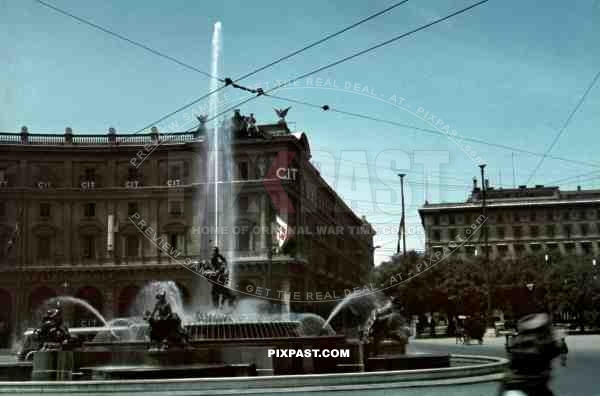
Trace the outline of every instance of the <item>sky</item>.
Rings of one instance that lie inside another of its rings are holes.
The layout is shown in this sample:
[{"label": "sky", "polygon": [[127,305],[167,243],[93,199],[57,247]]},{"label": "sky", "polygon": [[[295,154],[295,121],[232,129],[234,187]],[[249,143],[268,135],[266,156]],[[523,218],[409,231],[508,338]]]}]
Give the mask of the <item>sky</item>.
[{"label": "sky", "polygon": [[[376,264],[395,253],[400,212],[400,185],[397,173],[405,173],[407,248],[423,249],[424,237],[417,210],[425,202],[465,201],[470,191],[473,177],[479,175],[477,159],[484,161],[491,186],[504,188],[525,184],[559,185],[563,189],[600,188],[597,129],[600,122],[600,82],[591,85],[600,68],[600,0],[549,1],[543,2],[508,0],[493,0],[457,16],[272,93],[289,98],[428,130],[456,131],[456,139],[292,103],[287,119],[291,128],[308,134],[314,161],[323,175],[353,209],[376,226]],[[120,133],[133,133],[208,92],[209,78],[79,22],[31,0],[0,0],[0,21],[5,33],[0,38],[0,131],[16,132],[25,124],[31,133],[62,133],[68,125],[77,133],[104,133],[112,126]],[[239,1],[104,1],[46,0],[53,5],[202,70],[211,71],[211,38],[215,22],[222,22],[222,56],[218,76],[236,78],[387,7],[395,1],[322,1],[280,2],[262,0],[251,3]],[[463,0],[413,0],[358,27],[243,81],[243,85],[266,89],[428,23],[475,2]],[[259,124],[277,121],[273,108],[287,108],[290,103],[263,96],[240,107],[243,113],[254,113]],[[190,118],[192,107],[158,124],[161,130],[193,128]],[[522,152],[545,153],[588,89],[587,95],[562,132],[550,154],[567,160],[546,158],[534,177],[530,177],[541,157]],[[228,88],[221,97],[224,108],[244,99],[244,92]],[[461,136],[509,147],[505,148],[464,141]]]}]

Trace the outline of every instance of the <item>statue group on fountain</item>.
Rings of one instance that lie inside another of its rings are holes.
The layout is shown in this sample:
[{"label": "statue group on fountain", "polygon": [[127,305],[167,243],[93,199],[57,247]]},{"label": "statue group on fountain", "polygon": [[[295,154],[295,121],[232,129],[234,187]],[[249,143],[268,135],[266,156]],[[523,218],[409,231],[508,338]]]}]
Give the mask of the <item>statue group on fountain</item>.
[{"label": "statue group on fountain", "polygon": [[223,308],[227,303],[230,306],[234,306],[237,298],[228,286],[229,280],[229,274],[227,262],[224,256],[220,253],[219,249],[216,245],[213,249],[213,253],[210,262],[216,278],[212,285],[211,297],[214,308],[219,309]]},{"label": "statue group on fountain", "polygon": [[373,310],[369,319],[363,336],[364,341],[371,346],[370,350],[370,354],[377,356],[379,353],[380,345],[384,340],[388,339],[403,347],[408,343],[409,331],[406,326],[406,322],[402,314],[403,309],[397,297],[392,297],[382,308]]},{"label": "statue group on fountain", "polygon": [[68,329],[63,322],[63,318],[62,309],[58,301],[55,306],[47,310],[43,316],[41,322],[40,327],[35,329],[33,333],[33,337],[32,342],[36,345],[31,348],[24,345],[19,353],[18,360],[29,360],[32,352],[41,351],[58,351],[70,349],[78,345],[78,341],[76,337],[72,337]]},{"label": "statue group on fountain", "polygon": [[182,326],[181,319],[177,313],[173,312],[171,306],[167,300],[165,291],[160,291],[156,296],[156,302],[152,312],[146,311],[144,318],[149,324],[150,328],[150,340],[153,349],[165,350],[174,345],[180,346],[188,344],[188,338],[186,330]]}]

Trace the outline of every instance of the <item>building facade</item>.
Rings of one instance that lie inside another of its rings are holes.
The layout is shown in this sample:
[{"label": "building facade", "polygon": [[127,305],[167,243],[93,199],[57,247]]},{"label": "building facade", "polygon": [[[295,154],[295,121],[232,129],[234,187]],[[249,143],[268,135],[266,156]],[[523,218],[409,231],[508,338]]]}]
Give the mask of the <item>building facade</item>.
[{"label": "building facade", "polygon": [[556,255],[569,255],[588,256],[592,259],[600,253],[600,190],[588,190],[562,191],[557,187],[547,187],[540,185],[531,188],[523,187],[507,189],[486,187],[486,196],[487,218],[483,218],[482,199],[482,192],[474,179],[471,197],[462,203],[426,203],[419,211],[426,234],[426,248],[428,252],[443,252],[444,248],[451,249],[455,246],[460,246],[455,253],[468,256],[484,253],[485,245],[483,230],[487,226],[489,255],[495,258],[515,258],[530,254],[542,254],[547,260]]},{"label": "building facade", "polygon": [[[6,333],[14,334],[30,324],[42,302],[57,295],[72,295],[87,301],[108,318],[129,316],[133,302],[146,283],[155,280],[172,280],[177,284],[188,304],[198,304],[197,295],[205,296],[210,284],[180,263],[209,257],[216,238],[210,228],[209,184],[206,170],[210,168],[206,129],[201,125],[197,131],[162,135],[154,128],[149,135],[120,135],[112,128],[102,135],[77,135],[68,127],[63,134],[44,135],[31,133],[24,127],[20,133],[0,133],[0,302],[5,308],[0,316],[0,328]],[[282,301],[281,290],[291,302],[292,309],[326,313],[315,293],[337,291],[338,295],[365,283],[372,264],[373,229],[362,219],[357,217],[323,179],[311,163],[309,142],[305,133],[291,133],[284,121],[275,124],[233,123],[231,181],[228,186],[233,210],[237,211],[232,250],[236,289],[246,292],[260,288],[272,290],[271,301]],[[80,312],[73,321],[83,322],[92,318]]]}]

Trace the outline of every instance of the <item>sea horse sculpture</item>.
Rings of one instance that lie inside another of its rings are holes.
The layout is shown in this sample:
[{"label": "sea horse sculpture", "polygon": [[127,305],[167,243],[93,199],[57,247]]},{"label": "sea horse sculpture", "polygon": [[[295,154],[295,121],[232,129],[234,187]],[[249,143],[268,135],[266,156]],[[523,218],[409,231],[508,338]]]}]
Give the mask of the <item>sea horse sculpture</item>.
[{"label": "sea horse sculpture", "polygon": [[178,314],[173,312],[170,305],[166,299],[166,291],[161,291],[156,296],[157,301],[152,312],[147,311],[144,318],[150,324],[150,341],[154,349],[166,350],[173,345],[184,345],[188,343],[188,336],[181,324],[181,320]]},{"label": "sea horse sculpture", "polygon": [[391,299],[383,308],[373,310],[363,335],[363,341],[370,345],[370,354],[377,356],[379,353],[380,345],[384,340],[389,339],[403,347],[408,343],[408,332],[406,327],[404,318],[401,314],[401,309],[398,298]]},{"label": "sea horse sculpture", "polygon": [[42,322],[39,328],[34,331],[34,336],[39,343],[39,350],[42,351],[61,350],[68,346],[72,339],[67,328],[63,323],[62,309],[59,302],[57,302],[56,306],[47,310],[42,319]]}]

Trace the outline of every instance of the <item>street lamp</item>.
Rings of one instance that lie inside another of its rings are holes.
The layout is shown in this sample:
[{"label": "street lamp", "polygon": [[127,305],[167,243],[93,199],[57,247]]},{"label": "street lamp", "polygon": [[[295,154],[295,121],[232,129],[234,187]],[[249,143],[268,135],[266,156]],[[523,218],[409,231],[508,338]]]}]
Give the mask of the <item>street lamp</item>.
[{"label": "street lamp", "polygon": [[546,264],[548,264],[550,258],[548,254],[545,254],[544,259]]},{"label": "street lamp", "polygon": [[535,283],[527,283],[526,286],[530,292],[532,292],[535,286]]}]

